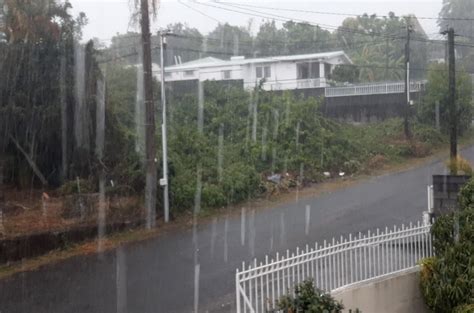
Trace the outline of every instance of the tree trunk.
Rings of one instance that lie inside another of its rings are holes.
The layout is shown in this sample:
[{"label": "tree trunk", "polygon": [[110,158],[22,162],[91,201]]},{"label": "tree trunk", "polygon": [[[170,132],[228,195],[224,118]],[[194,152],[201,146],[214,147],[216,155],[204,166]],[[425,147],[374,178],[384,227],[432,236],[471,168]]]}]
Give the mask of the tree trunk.
[{"label": "tree trunk", "polygon": [[16,139],[12,136],[10,134],[10,138],[17,148],[24,156],[29,164],[33,171],[40,180],[43,185],[47,187],[48,183],[46,179],[39,169],[34,161],[26,152],[20,145]]},{"label": "tree trunk", "polygon": [[141,0],[141,20],[143,64],[145,104],[145,122],[146,168],[145,204],[147,212],[147,228],[151,228],[155,226],[156,220],[156,203],[157,181],[157,175],[155,159],[156,157],[155,138],[155,114],[153,97],[151,51],[151,38],[150,31],[149,8],[148,0]]}]

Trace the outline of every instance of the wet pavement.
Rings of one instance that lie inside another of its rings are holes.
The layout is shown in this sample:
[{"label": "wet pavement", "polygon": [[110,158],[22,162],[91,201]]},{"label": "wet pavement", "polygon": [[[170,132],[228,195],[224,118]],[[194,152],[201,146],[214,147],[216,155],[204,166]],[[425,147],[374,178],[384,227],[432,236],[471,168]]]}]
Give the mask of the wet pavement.
[{"label": "wet pavement", "polygon": [[[86,256],[74,258],[55,265],[47,266],[38,271],[19,274],[0,282],[0,313],[33,312],[123,313],[174,312],[234,312],[235,286],[235,269],[253,258],[262,259],[267,254],[273,255],[278,251],[283,251],[337,236],[421,220],[427,205],[426,186],[431,183],[431,174],[445,174],[445,167],[442,161],[435,161],[428,164],[408,171],[380,176],[322,196],[297,200],[292,203],[257,211],[247,208],[240,214],[215,218],[212,222],[200,225],[195,229],[166,234],[154,239],[130,245],[107,253],[101,256]],[[474,161],[474,146],[462,152],[464,157]]]}]

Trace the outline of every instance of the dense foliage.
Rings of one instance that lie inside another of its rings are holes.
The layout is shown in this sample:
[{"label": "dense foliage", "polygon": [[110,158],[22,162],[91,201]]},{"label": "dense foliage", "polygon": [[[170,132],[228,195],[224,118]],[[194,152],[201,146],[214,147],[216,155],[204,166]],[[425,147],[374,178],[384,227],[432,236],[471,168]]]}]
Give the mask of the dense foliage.
[{"label": "dense foliage", "polygon": [[436,257],[423,261],[422,265],[421,288],[427,304],[434,313],[463,312],[471,312],[474,299],[474,208],[472,204],[474,183],[472,179],[461,191],[459,199],[461,211],[438,217],[432,229],[433,241]]},{"label": "dense foliage", "polygon": [[[69,2],[61,3],[51,0],[42,1],[6,1],[8,12],[5,17],[5,26],[6,42],[0,43],[0,70],[3,76],[0,82],[0,131],[3,135],[0,139],[0,161],[7,163],[5,167],[10,169],[7,173],[6,181],[13,182],[22,187],[39,182],[44,185],[56,185],[69,177],[88,176],[94,168],[94,143],[95,126],[92,122],[96,113],[95,98],[99,71],[95,56],[96,53],[91,43],[84,46],[78,43],[81,39],[81,28],[87,22],[83,13],[75,20],[69,13],[71,6]],[[78,83],[77,69],[81,69],[81,84]],[[64,134],[70,140],[66,141],[61,139]]]},{"label": "dense foliage", "polygon": [[[409,143],[403,139],[402,121],[397,119],[371,125],[355,126],[336,123],[323,117],[320,108],[320,100],[315,98],[303,99],[291,93],[278,94],[257,89],[250,93],[241,88],[216,82],[205,82],[203,89],[203,117],[200,123],[198,88],[187,92],[168,90],[169,156],[172,213],[198,207],[202,209],[220,207],[266,193],[272,193],[274,189],[280,187],[266,181],[271,174],[288,175],[292,180],[284,188],[323,180],[323,172],[337,174],[342,171],[349,175],[370,169],[381,168],[389,162],[413,156],[424,156],[434,147],[444,141],[444,137],[430,127],[415,124],[415,140]],[[137,69],[110,64],[107,68],[108,91],[106,164],[108,178],[117,184],[139,192],[143,186],[141,154],[135,149],[138,138],[135,120],[136,84]],[[161,142],[160,132],[157,132],[157,142]],[[161,157],[161,150],[156,154]]]}]

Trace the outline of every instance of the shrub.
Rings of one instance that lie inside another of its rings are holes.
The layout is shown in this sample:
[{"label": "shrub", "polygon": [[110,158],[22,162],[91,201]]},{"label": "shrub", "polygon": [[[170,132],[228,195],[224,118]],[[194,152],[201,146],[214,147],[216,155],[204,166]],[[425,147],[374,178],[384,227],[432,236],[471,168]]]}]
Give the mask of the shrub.
[{"label": "shrub", "polygon": [[292,295],[283,296],[277,303],[278,310],[288,313],[304,312],[307,313],[327,313],[325,312],[338,313],[343,311],[344,306],[329,295],[323,291],[315,287],[313,281],[308,280],[295,287],[294,296]]},{"label": "shrub", "polygon": [[462,208],[467,208],[473,206],[474,206],[474,179],[471,179],[467,184],[463,186],[463,187],[460,191],[458,199],[459,206]]},{"label": "shrub", "polygon": [[59,189],[59,193],[64,196],[68,195],[82,193],[80,194],[92,193],[96,191],[96,189],[94,183],[89,180],[82,179],[79,179],[75,180],[69,181],[63,184]]},{"label": "shrub", "polygon": [[470,304],[462,305],[454,309],[453,313],[474,313],[474,303]]},{"label": "shrub", "polygon": [[457,308],[455,312],[472,312],[472,306],[467,305],[474,303],[474,209],[472,205],[473,187],[472,179],[460,194],[460,211],[443,216],[438,217],[432,228],[433,244],[437,257],[422,261],[421,286],[422,293],[429,308],[435,313],[444,313],[453,312],[454,308]]},{"label": "shrub", "polygon": [[456,175],[465,175],[472,176],[473,172],[473,170],[471,166],[468,161],[463,158],[459,156],[455,159],[451,159],[447,162],[447,166],[451,173],[453,173]]}]

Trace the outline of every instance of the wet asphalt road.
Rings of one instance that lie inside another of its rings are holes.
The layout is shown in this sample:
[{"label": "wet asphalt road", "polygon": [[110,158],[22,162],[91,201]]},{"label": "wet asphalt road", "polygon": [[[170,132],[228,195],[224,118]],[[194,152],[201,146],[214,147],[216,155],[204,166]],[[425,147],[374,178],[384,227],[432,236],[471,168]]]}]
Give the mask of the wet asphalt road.
[{"label": "wet asphalt road", "polygon": [[[0,282],[0,313],[46,313],[59,312],[102,313],[195,312],[196,306],[199,312],[234,312],[235,269],[255,257],[261,259],[267,254],[273,255],[278,252],[346,234],[421,220],[423,211],[427,209],[426,186],[430,183],[432,174],[445,174],[445,167],[440,160],[409,171],[377,177],[348,188],[314,198],[307,198],[270,209],[255,211],[248,207],[243,217],[239,215],[217,218],[212,222],[200,225],[197,229],[166,234],[158,238],[124,247],[101,256],[78,257],[59,264],[45,267],[38,271],[20,274]],[[474,161],[474,146],[462,152],[470,161]],[[305,233],[307,204],[310,208],[309,233]]]}]

